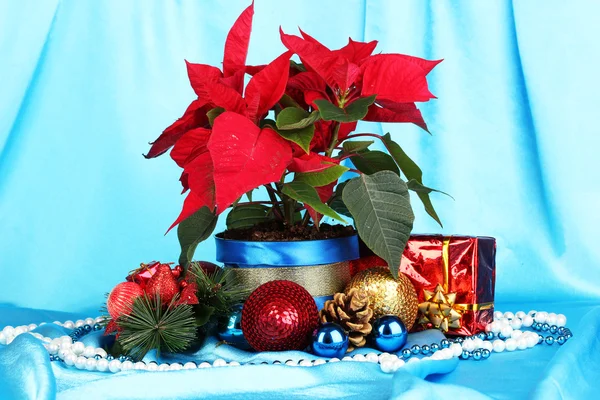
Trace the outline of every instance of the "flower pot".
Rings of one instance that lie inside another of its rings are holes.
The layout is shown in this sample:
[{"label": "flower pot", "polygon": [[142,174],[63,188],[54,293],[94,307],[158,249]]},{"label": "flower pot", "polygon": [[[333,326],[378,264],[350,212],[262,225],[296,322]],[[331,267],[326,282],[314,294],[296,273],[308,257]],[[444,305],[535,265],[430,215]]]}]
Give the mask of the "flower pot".
[{"label": "flower pot", "polygon": [[304,287],[315,299],[320,310],[326,300],[332,298],[333,294],[343,291],[351,276],[349,260],[359,259],[359,248],[357,235],[332,239],[277,242],[270,241],[266,242],[230,240],[216,237],[216,259],[227,267],[232,269],[236,277],[247,289],[252,291],[262,284],[274,280],[289,280],[297,283]]}]

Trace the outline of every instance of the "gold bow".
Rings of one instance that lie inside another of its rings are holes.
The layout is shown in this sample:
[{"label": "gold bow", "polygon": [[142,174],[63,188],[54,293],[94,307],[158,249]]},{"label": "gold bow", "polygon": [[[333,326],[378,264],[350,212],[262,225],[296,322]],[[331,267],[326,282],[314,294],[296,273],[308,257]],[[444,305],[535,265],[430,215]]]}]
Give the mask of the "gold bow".
[{"label": "gold bow", "polygon": [[433,292],[427,290],[423,290],[425,298],[425,301],[419,304],[418,308],[420,315],[419,324],[424,326],[431,324],[438,329],[442,329],[442,331],[447,332],[449,328],[456,329],[461,327],[462,312],[456,304],[455,306],[456,293],[446,293],[442,285],[438,284]]}]

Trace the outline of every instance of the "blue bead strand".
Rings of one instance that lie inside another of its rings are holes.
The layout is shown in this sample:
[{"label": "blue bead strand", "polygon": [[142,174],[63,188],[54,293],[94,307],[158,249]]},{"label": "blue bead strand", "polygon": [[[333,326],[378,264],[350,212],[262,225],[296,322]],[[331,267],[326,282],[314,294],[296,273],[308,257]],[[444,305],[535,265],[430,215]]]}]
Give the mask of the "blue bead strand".
[{"label": "blue bead strand", "polygon": [[[406,361],[416,356],[429,356],[442,349],[449,349],[454,343],[462,346],[465,341],[492,341],[496,339],[506,340],[513,335],[504,336],[500,333],[491,332],[480,332],[474,335],[447,339],[443,339],[438,343],[425,344],[421,345],[415,344],[398,352],[394,352]],[[538,344],[544,343],[550,346],[555,344],[564,345],[573,335],[570,329],[563,326],[552,325],[547,322],[540,323],[534,321],[528,329],[539,332],[538,337]],[[463,360],[471,359],[475,361],[485,360],[489,358],[492,352],[489,345],[482,346],[480,342],[474,346],[470,344],[470,351],[463,349],[459,357]],[[69,336],[74,343],[78,341],[89,333],[102,330],[103,326],[98,323],[93,324],[86,324],[72,330]],[[97,354],[90,358],[97,360],[104,358],[108,361],[117,360],[121,362],[134,362],[131,357],[123,355],[115,357],[111,355],[103,356]],[[152,363],[142,362],[140,370],[150,366],[149,370],[156,370]],[[65,362],[57,354],[49,355],[51,361]],[[292,363],[296,365],[291,359],[284,363],[278,360],[272,363],[263,362],[260,364],[285,364]],[[205,368],[207,363],[205,361],[202,365],[194,363],[198,368]],[[517,330],[521,327],[518,323],[513,329]],[[301,360],[297,362],[306,364],[308,360]],[[248,363],[245,365],[254,365],[254,363]],[[344,361],[349,357],[344,357]],[[544,317],[541,317],[542,322]]]}]

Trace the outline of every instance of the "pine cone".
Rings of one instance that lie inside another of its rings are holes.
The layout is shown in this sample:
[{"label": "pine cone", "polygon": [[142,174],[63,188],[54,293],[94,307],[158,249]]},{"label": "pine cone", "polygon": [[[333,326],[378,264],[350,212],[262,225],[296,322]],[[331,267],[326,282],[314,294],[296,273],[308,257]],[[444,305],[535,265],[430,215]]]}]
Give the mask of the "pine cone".
[{"label": "pine cone", "polygon": [[324,307],[320,312],[320,318],[321,322],[333,322],[339,324],[349,336],[349,342],[348,352],[352,351],[356,347],[363,347],[366,343],[366,336],[371,332],[372,328],[370,321],[373,315],[373,310],[369,308],[369,300],[366,292],[360,289],[354,288],[347,293],[335,293],[333,300],[326,301]]}]

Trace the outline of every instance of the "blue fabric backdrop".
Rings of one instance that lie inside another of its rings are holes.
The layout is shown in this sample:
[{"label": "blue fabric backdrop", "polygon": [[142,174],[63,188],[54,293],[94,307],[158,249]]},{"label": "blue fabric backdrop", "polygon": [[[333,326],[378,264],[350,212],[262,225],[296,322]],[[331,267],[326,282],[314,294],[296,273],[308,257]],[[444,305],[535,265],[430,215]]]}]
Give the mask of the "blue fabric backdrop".
[{"label": "blue fabric backdrop", "polygon": [[[600,179],[597,152],[600,131],[594,119],[598,106],[600,52],[595,18],[600,10],[597,1],[528,1],[312,1],[292,2],[258,0],[248,62],[259,65],[284,51],[278,36],[278,25],[293,33],[298,25],[333,48],[345,44],[349,35],[358,40],[380,40],[378,51],[399,52],[445,61],[430,74],[431,91],[440,98],[421,106],[433,136],[411,125],[374,124],[368,128],[391,133],[423,168],[426,183],[452,194],[456,200],[434,194],[434,200],[445,227],[440,229],[417,204],[415,231],[491,235],[498,239],[497,299],[599,298],[600,272],[595,228],[600,225]],[[219,65],[227,30],[249,1],[116,1],[0,0],[0,196],[0,266],[3,280],[0,303],[71,311],[96,310],[105,293],[143,260],[177,260],[179,249],[175,232],[162,236],[182,206],[177,166],[167,156],[150,161],[142,157],[152,139],[181,114],[194,95],[188,83],[183,59]],[[214,260],[214,243],[210,239],[197,248],[198,259]]]},{"label": "blue fabric backdrop", "polygon": [[[425,183],[452,194],[456,200],[434,195],[434,202],[445,226],[442,230],[416,205],[415,233],[437,232],[495,236],[498,241],[497,266],[497,299],[501,302],[585,301],[598,304],[600,297],[600,252],[595,231],[600,224],[600,182],[598,106],[600,49],[597,19],[600,9],[598,1],[541,0],[537,1],[349,0],[341,1],[306,0],[295,2],[258,0],[248,62],[258,65],[282,53],[277,27],[295,34],[297,25],[332,48],[344,45],[349,35],[358,40],[379,40],[378,51],[405,53],[444,61],[429,75],[432,92],[440,98],[421,107],[433,136],[409,125],[373,124],[364,128],[391,134],[424,169]],[[0,305],[96,314],[107,292],[143,260],[176,261],[179,251],[176,234],[163,235],[182,207],[178,169],[168,157],[145,161],[146,145],[181,114],[194,95],[188,83],[183,60],[220,64],[227,29],[250,1],[158,1],[0,0]],[[197,259],[214,260],[214,244],[211,239],[198,247]],[[6,323],[19,319],[2,308]],[[223,229],[223,217],[216,230]]]}]

